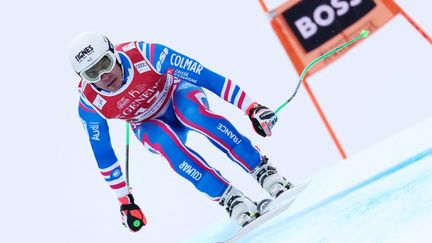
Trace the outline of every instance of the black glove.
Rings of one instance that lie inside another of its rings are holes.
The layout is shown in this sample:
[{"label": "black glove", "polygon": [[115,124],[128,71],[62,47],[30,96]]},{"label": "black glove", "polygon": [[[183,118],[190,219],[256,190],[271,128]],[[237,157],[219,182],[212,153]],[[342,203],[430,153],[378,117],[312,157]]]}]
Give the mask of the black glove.
[{"label": "black glove", "polygon": [[147,220],[145,216],[139,206],[134,203],[134,199],[132,195],[133,194],[128,194],[128,195],[121,198],[119,198],[120,204],[120,212],[122,216],[122,222],[125,227],[129,228],[130,231],[135,232],[139,231],[141,228],[147,224]]},{"label": "black glove", "polygon": [[277,121],[277,117],[275,113],[271,110],[268,108],[257,103],[255,103],[250,106],[252,107],[248,109],[248,115],[252,123],[254,130],[260,135],[264,137],[269,136],[272,134],[271,130]]}]

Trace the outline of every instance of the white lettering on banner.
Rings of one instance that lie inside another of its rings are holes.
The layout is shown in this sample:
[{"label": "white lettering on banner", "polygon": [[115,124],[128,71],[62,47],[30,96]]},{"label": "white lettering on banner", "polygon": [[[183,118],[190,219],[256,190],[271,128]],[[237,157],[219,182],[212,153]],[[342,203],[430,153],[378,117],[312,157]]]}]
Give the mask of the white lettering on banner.
[{"label": "white lettering on banner", "polygon": [[312,18],[308,16],[304,16],[295,21],[295,25],[305,40],[316,34],[319,26],[324,27],[331,25],[336,20],[336,16],[343,16],[349,12],[350,7],[354,7],[360,4],[363,0],[350,0],[349,3],[345,0],[331,0],[330,5],[324,4],[320,5],[314,10]]},{"label": "white lettering on banner", "polygon": [[134,95],[140,95],[140,92],[136,90],[133,90],[128,92],[130,96],[132,96],[133,98],[137,97]]},{"label": "white lettering on banner", "polygon": [[101,110],[102,110],[103,106],[105,105],[107,101],[104,99],[98,94],[93,102],[94,105]]},{"label": "white lettering on banner", "polygon": [[[149,117],[159,110],[165,100],[172,85],[174,79],[172,75],[167,75],[165,84],[162,90],[156,92],[158,85],[160,81],[156,82],[152,87],[147,89],[144,93],[140,94],[140,92],[136,91],[130,91],[129,94],[136,99],[131,102],[122,113],[125,117],[131,114],[134,114],[133,122],[141,121]],[[157,100],[147,109],[143,111],[143,109],[139,110],[144,101],[149,103],[155,99]],[[138,96],[135,96],[136,92]]]},{"label": "white lettering on banner", "polygon": [[156,98],[158,97],[160,93],[158,90],[154,95],[147,100],[147,103],[151,103],[154,99],[158,99]]},{"label": "white lettering on banner", "polygon": [[176,54],[172,54],[170,60],[171,65],[173,65],[177,67],[191,71],[199,75],[203,68],[203,66],[196,62],[192,60],[182,56]]},{"label": "white lettering on banner", "polygon": [[163,62],[164,64],[165,59],[168,54],[168,48],[164,48],[164,49],[161,53],[157,62],[156,67],[157,71],[159,72],[161,69]]},{"label": "white lettering on banner", "polygon": [[177,77],[184,78],[188,77],[189,73],[181,70],[176,69],[174,73],[175,76]]},{"label": "white lettering on banner", "polygon": [[94,140],[99,141],[100,139],[99,122],[90,122],[89,129],[90,127],[91,135],[91,139]]},{"label": "white lettering on banner", "polygon": [[179,166],[179,168],[192,178],[197,181],[201,179],[202,177],[202,173],[198,171],[192,166],[185,161],[183,161]]},{"label": "white lettering on banner", "polygon": [[226,135],[237,144],[239,144],[242,140],[237,137],[236,134],[235,134],[225,126],[223,124],[219,123],[217,127],[218,131],[219,130]]},{"label": "white lettering on banner", "polygon": [[117,102],[117,106],[120,110],[121,109],[131,101],[128,99],[129,98],[123,97]]},{"label": "white lettering on banner", "polygon": [[123,47],[122,48],[123,51],[126,52],[130,50],[135,48],[135,44],[136,43],[132,42],[128,44]]},{"label": "white lettering on banner", "polygon": [[138,92],[139,96],[135,97],[134,95],[134,91],[133,91],[128,93],[131,94],[132,97],[136,98],[128,107],[123,113],[124,115],[128,115],[130,114],[144,102],[153,94],[155,90],[154,88],[157,88],[157,82],[154,87],[147,89],[145,92],[141,94],[137,91],[135,91],[136,92]]}]

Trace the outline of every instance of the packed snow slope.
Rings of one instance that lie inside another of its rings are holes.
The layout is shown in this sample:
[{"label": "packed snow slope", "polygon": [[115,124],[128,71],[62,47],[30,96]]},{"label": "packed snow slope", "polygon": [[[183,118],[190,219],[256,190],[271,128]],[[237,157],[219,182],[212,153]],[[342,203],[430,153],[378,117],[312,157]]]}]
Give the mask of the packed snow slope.
[{"label": "packed snow slope", "polygon": [[[290,208],[248,234],[227,242],[385,242],[430,242],[431,234],[428,228],[432,222],[432,118],[425,121],[390,138],[345,161],[338,164],[310,178],[311,182],[308,187],[296,200]],[[198,236],[190,241],[213,242],[225,241],[230,238],[237,230],[233,223],[220,225]]]}]

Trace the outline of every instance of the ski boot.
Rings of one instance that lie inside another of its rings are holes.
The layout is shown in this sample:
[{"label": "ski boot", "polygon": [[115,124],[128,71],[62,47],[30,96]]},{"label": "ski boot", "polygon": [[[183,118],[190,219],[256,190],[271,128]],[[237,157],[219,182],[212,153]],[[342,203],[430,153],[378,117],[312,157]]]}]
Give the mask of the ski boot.
[{"label": "ski boot", "polygon": [[239,225],[243,227],[248,224],[252,221],[259,216],[257,209],[257,204],[247,197],[240,191],[236,188],[230,185],[223,194],[219,202],[219,204],[225,208],[229,215],[231,219],[235,220]]},{"label": "ski boot", "polygon": [[274,198],[276,198],[284,192],[294,186],[276,171],[278,170],[269,162],[267,157],[263,155],[261,162],[254,171],[251,172],[251,174],[264,189]]}]

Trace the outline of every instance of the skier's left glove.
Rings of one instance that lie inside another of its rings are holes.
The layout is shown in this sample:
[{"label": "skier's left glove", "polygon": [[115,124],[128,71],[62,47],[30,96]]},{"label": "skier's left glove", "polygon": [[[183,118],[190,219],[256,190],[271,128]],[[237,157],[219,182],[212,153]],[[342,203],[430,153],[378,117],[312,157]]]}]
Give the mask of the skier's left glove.
[{"label": "skier's left glove", "polygon": [[269,136],[272,134],[271,130],[277,121],[277,117],[275,113],[271,110],[268,108],[257,103],[252,103],[247,110],[247,114],[249,117],[252,123],[254,130],[260,135],[264,137]]},{"label": "skier's left glove", "polygon": [[120,212],[122,216],[122,222],[125,227],[129,228],[130,231],[135,232],[139,231],[141,228],[147,224],[147,220],[145,216],[139,206],[134,203],[134,199],[131,193],[125,196],[120,198],[119,197],[120,205]]}]

